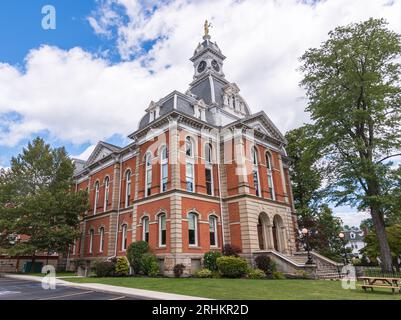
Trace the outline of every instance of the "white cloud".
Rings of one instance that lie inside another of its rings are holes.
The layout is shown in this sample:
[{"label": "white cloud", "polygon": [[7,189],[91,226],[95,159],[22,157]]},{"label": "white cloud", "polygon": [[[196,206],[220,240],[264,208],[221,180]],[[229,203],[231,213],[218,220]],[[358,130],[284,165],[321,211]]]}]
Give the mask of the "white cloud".
[{"label": "white cloud", "polygon": [[353,226],[359,227],[362,221],[371,217],[369,213],[365,212],[359,212],[354,209],[347,207],[339,207],[333,209],[334,213],[334,215],[342,219],[344,225]]},{"label": "white cloud", "polygon": [[96,144],[92,145],[91,145],[87,148],[80,154],[75,156],[71,156],[71,158],[76,159],[84,160],[86,161],[92,153],[94,150],[96,146]]},{"label": "white cloud", "polygon": [[[316,47],[327,38],[327,32],[337,26],[366,19],[370,17],[385,17],[390,23],[390,28],[401,33],[401,21],[398,14],[401,10],[401,1],[395,1],[392,6],[383,6],[388,0],[330,0],[320,2],[312,6],[296,0],[278,1],[266,0],[244,1],[222,0],[175,0],[167,1],[106,0],[98,2],[99,8],[88,19],[95,33],[109,37],[116,35],[116,44],[121,55],[127,61],[112,65],[104,58],[76,48],[66,51],[55,47],[45,46],[32,50],[26,58],[24,71],[7,64],[0,64],[0,113],[17,112],[23,117],[20,121],[7,124],[7,130],[0,132],[0,145],[16,145],[21,139],[46,129],[52,137],[78,144],[89,142],[93,143],[116,134],[125,135],[135,130],[144,110],[151,100],[157,100],[175,89],[185,91],[192,78],[192,66],[188,59],[201,39],[203,22],[207,17],[214,26],[211,31],[212,41],[217,41],[224,54],[228,57],[224,67],[227,80],[238,83],[253,112],[264,110],[283,132],[308,121],[308,115],[303,112],[306,104],[303,91],[297,86],[302,76],[296,70],[299,66],[298,57],[310,47]],[[156,41],[151,52],[142,52],[143,42]],[[128,19],[120,18],[121,8],[128,15]]]}]

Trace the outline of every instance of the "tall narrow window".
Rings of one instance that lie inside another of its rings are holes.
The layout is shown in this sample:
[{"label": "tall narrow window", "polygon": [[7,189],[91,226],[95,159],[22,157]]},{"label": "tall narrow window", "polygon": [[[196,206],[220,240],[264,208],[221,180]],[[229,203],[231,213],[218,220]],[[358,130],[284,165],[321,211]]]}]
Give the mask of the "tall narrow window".
[{"label": "tall narrow window", "polygon": [[194,172],[194,144],[191,138],[190,137],[186,137],[186,190],[190,192],[194,192],[195,191]]},{"label": "tall narrow window", "polygon": [[161,149],[160,156],[161,176],[161,192],[163,192],[167,191],[168,173],[168,151],[166,146],[165,146]]},{"label": "tall narrow window", "polygon": [[104,201],[104,211],[107,211],[109,202],[109,177],[106,177],[105,180],[104,184],[105,188]]},{"label": "tall narrow window", "polygon": [[76,254],[76,250],[77,240],[74,240],[74,242],[72,248],[72,255],[75,255]]},{"label": "tall narrow window", "polygon": [[149,219],[148,217],[144,217],[142,220],[142,240],[146,242],[149,242]]},{"label": "tall narrow window", "polygon": [[127,249],[127,240],[128,232],[128,228],[127,224],[124,224],[122,227],[122,241],[121,246],[122,244],[121,248],[123,252],[124,251]]},{"label": "tall narrow window", "polygon": [[210,246],[217,246],[217,218],[214,216],[210,216],[209,218],[210,236]]},{"label": "tall narrow window", "polygon": [[125,199],[125,207],[129,207],[130,203],[131,191],[131,172],[129,169],[126,173],[125,180],[126,178],[126,182]]},{"label": "tall narrow window", "polygon": [[89,253],[92,254],[93,252],[93,245],[94,235],[94,231],[92,228],[90,231],[89,247]]},{"label": "tall narrow window", "polygon": [[267,173],[269,192],[270,196],[272,200],[275,200],[275,195],[273,178],[273,174],[272,169],[273,169],[272,164],[272,159],[270,154],[268,153],[266,153],[266,159]]},{"label": "tall narrow window", "polygon": [[101,227],[99,230],[100,235],[99,240],[99,252],[101,252],[102,253],[104,249],[104,227]]},{"label": "tall narrow window", "polygon": [[260,184],[258,168],[258,157],[257,150],[254,146],[252,149],[253,173],[253,181],[254,183],[256,196],[261,196]]},{"label": "tall narrow window", "polygon": [[212,147],[210,143],[205,144],[205,174],[206,186],[206,190],[208,195],[213,195],[213,176],[212,157]]},{"label": "tall narrow window", "polygon": [[194,213],[189,213],[188,216],[188,233],[189,245],[192,246],[197,246],[198,242],[197,229],[197,215]]},{"label": "tall narrow window", "polygon": [[167,233],[166,230],[166,214],[162,214],[160,215],[159,216],[159,246],[166,246],[167,239],[166,238]]},{"label": "tall narrow window", "polygon": [[99,183],[100,182],[96,181],[95,186],[95,190],[94,207],[94,214],[96,214],[97,210],[97,208],[99,200]]},{"label": "tall narrow window", "polygon": [[147,197],[151,195],[152,179],[152,160],[151,153],[147,153],[145,157],[145,197]]}]

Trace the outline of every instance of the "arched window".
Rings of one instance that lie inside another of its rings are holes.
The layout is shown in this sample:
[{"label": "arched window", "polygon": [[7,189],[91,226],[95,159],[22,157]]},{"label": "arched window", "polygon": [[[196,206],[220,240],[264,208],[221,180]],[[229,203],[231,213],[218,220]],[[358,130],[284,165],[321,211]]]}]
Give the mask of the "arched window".
[{"label": "arched window", "polygon": [[189,245],[192,246],[197,246],[198,244],[198,237],[197,232],[198,234],[198,228],[197,223],[198,225],[198,219],[197,214],[193,213],[189,213],[188,216],[188,233]]},{"label": "arched window", "polygon": [[126,182],[125,199],[125,207],[129,207],[130,203],[131,191],[131,171],[129,170],[128,169],[125,176]]},{"label": "arched window", "polygon": [[266,156],[267,175],[268,181],[269,193],[271,197],[272,200],[275,200],[275,195],[273,178],[273,174],[272,169],[273,169],[272,164],[272,160],[271,156],[269,152],[268,153],[267,151]]},{"label": "arched window", "polygon": [[104,183],[105,188],[104,199],[104,211],[107,211],[108,206],[109,202],[109,177],[106,177]]},{"label": "arched window", "polygon": [[260,183],[259,176],[258,159],[258,155],[257,150],[254,146],[252,149],[253,173],[253,179],[255,190],[256,196],[261,196]]},{"label": "arched window", "polygon": [[209,218],[210,236],[210,246],[216,247],[218,243],[217,240],[217,217],[215,216],[210,216]]},{"label": "arched window", "polygon": [[128,232],[128,228],[127,224],[123,224],[122,227],[122,240],[121,247],[122,251],[126,251],[127,247],[127,240]]},{"label": "arched window", "polygon": [[95,190],[94,207],[94,214],[96,214],[99,200],[99,183],[100,182],[96,181],[95,186]]},{"label": "arched window", "polygon": [[161,176],[161,192],[163,192],[167,191],[168,173],[168,151],[166,146],[163,146],[160,152],[160,156]]},{"label": "arched window", "polygon": [[206,190],[208,195],[213,195],[213,188],[214,190],[213,181],[213,175],[212,156],[212,145],[208,142],[205,146],[205,170]]},{"label": "arched window", "polygon": [[149,219],[148,217],[144,217],[142,220],[142,240],[148,243],[149,241]]},{"label": "arched window", "polygon": [[195,190],[195,186],[194,167],[194,145],[193,141],[190,137],[186,137],[186,190],[190,192],[194,192]]},{"label": "arched window", "polygon": [[152,157],[151,153],[147,153],[145,157],[145,197],[147,197],[151,195],[152,179]]},{"label": "arched window", "polygon": [[94,235],[94,231],[92,228],[90,231],[89,247],[89,253],[92,254],[93,252],[93,245]]},{"label": "arched window", "polygon": [[162,247],[166,246],[167,239],[166,220],[166,214],[160,214],[158,218],[159,230],[159,246]]},{"label": "arched window", "polygon": [[101,252],[102,253],[104,249],[104,227],[101,227],[99,230],[100,235],[99,240],[99,252]]}]

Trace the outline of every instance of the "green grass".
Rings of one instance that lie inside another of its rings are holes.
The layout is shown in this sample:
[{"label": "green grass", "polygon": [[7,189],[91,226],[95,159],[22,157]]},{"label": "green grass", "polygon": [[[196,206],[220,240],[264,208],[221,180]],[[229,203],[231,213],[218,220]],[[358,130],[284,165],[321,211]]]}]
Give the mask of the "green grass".
[{"label": "green grass", "polygon": [[341,286],[341,282],[337,281],[319,280],[260,280],[238,279],[208,279],[184,278],[180,279],[170,278],[152,278],[128,277],[126,278],[83,278],[65,279],[68,281],[80,283],[97,283],[164,292],[218,299],[238,300],[236,299],[249,300],[259,299],[264,300],[401,300],[401,294],[397,294],[393,295],[390,289],[377,289],[373,292],[365,292],[359,287],[355,290],[344,290]]}]

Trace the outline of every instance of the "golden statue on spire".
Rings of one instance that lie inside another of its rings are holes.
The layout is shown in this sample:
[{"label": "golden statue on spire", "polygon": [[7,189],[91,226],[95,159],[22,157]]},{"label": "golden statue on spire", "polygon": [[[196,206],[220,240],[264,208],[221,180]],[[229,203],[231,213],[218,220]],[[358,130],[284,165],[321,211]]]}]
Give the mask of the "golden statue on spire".
[{"label": "golden statue on spire", "polygon": [[207,21],[209,20],[206,20],[204,26],[204,28],[205,36],[209,36],[209,29],[212,25]]}]

